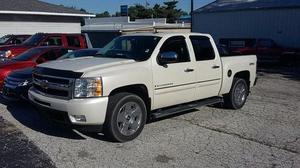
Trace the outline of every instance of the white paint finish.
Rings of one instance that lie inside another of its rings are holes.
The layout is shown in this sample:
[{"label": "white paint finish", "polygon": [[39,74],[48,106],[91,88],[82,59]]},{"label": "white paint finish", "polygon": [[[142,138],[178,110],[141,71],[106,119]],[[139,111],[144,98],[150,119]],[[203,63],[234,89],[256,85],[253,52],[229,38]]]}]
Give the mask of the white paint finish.
[{"label": "white paint finish", "polygon": [[[197,61],[195,62],[196,82],[196,89],[195,91],[196,95],[196,99],[201,99],[211,97],[213,97],[219,94],[222,81],[222,69],[220,57],[218,51],[214,42],[211,36],[205,35],[205,37],[208,37],[214,49],[215,53],[215,59],[213,60],[209,60]],[[195,53],[190,40],[188,40],[188,45],[190,49],[190,55],[194,58],[196,58]],[[213,66],[219,66],[219,68],[215,69],[214,70]],[[198,36],[199,35],[194,35],[194,37]]]},{"label": "white paint finish", "polygon": [[[85,126],[86,124],[93,125],[100,125],[104,124],[105,119],[106,115],[106,109],[108,102],[108,97],[97,98],[81,99],[63,100],[46,97],[42,95],[36,93],[36,92],[29,90],[29,100],[46,108],[50,106],[48,106],[41,104],[40,104],[35,100],[42,100],[46,102],[51,104],[51,108],[55,110],[64,111],[68,112],[68,117],[69,115],[70,120],[73,124],[80,125],[84,124]],[[70,119],[75,115],[84,115],[86,118],[86,122],[75,121]]]},{"label": "white paint finish", "polygon": [[0,14],[11,14],[28,15],[38,15],[55,16],[63,16],[80,17],[94,17],[97,15],[91,14],[84,14],[68,13],[62,13],[46,12],[40,12],[24,11],[2,11],[4,10],[0,11]]},{"label": "white paint finish", "polygon": [[[244,71],[248,71],[250,74],[250,88],[254,86],[255,78],[256,80],[257,66],[257,57],[254,55],[251,55],[247,56],[240,56],[226,57],[222,57],[221,60],[223,65],[222,68],[223,68],[222,85],[220,93],[220,95],[227,93],[229,93],[230,90],[232,85],[233,79],[234,76],[239,72]],[[228,71],[231,70],[232,72],[232,74],[229,78],[228,75]]]},{"label": "white paint finish", "polygon": [[[126,86],[135,85],[142,85],[146,87],[152,102],[151,106],[151,110],[167,107],[173,105],[180,104],[209,97],[222,95],[228,93],[232,84],[232,77],[227,78],[227,72],[230,68],[234,74],[245,70],[250,72],[250,78],[252,87],[256,76],[256,56],[237,56],[233,57],[219,58],[219,54],[211,36],[206,34],[192,33],[185,33],[167,34],[159,33],[155,35],[163,37],[154,50],[151,56],[147,61],[137,62],[132,60],[108,58],[97,58],[93,57],[54,61],[39,65],[39,67],[44,67],[63,70],[70,70],[84,73],[83,77],[102,77],[103,85],[103,96],[108,97],[113,90]],[[102,111],[108,106],[102,102],[97,102],[91,106],[89,99],[81,99],[78,103],[73,100],[67,101],[42,96],[37,93],[29,91],[30,99],[38,98],[38,100],[52,104],[54,103],[56,107],[50,107],[58,110],[61,109],[66,110],[69,114],[84,115],[90,115],[87,118],[98,118],[98,121],[104,121],[106,116],[102,113],[97,115],[96,111],[100,109]],[[168,64],[168,68],[157,65],[157,57],[164,42],[169,38],[174,36],[184,36],[186,39],[191,58],[191,62],[182,63]],[[205,69],[197,69],[192,47],[189,38],[190,35],[205,36],[209,37],[212,43],[217,59],[201,63],[197,66],[205,66]],[[212,79],[213,78],[223,78],[219,81],[215,81],[199,84],[195,82],[196,80],[203,81]],[[220,71],[216,72],[210,70],[211,66],[217,63],[220,65]],[[187,73],[183,71],[188,67],[196,71],[192,73]],[[138,34],[141,36],[153,36],[153,34]],[[82,105],[86,109],[84,111],[80,110]],[[90,114],[86,113],[85,111],[89,111],[93,112]],[[95,124],[88,121],[86,124]],[[254,62],[254,66],[249,64]]]},{"label": "white paint finish", "polygon": [[80,23],[68,23],[48,22],[14,22],[4,21],[0,21],[0,36],[2,36],[8,34],[34,34],[39,32],[50,33],[81,33],[81,27]]},{"label": "white paint finish", "polygon": [[278,43],[283,46],[292,47],[300,47],[300,24],[299,20],[300,16],[300,8],[296,9],[286,9],[252,10],[238,11],[226,12],[204,13],[198,13],[194,14],[193,23],[193,32],[210,33],[218,43],[220,38],[267,38],[275,40]]}]

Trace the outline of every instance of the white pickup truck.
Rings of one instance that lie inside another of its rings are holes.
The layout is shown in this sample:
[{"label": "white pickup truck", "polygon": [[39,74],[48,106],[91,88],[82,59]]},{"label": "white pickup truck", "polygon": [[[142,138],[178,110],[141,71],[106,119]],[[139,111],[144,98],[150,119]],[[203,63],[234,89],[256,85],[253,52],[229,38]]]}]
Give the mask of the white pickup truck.
[{"label": "white pickup truck", "polygon": [[93,131],[101,131],[116,141],[123,142],[132,140],[139,135],[148,119],[164,117],[200,106],[221,103],[226,107],[234,109],[242,108],[245,103],[251,87],[255,85],[256,79],[256,68],[257,60],[256,56],[248,56],[220,57],[216,46],[211,36],[207,34],[192,33],[160,34],[139,34],[127,35],[116,38],[101,50],[96,57],[89,57],[55,61],[39,65],[34,71],[33,76],[34,85],[29,91],[29,99],[44,112],[57,121],[66,122],[72,125],[89,130],[93,128],[100,128]]}]

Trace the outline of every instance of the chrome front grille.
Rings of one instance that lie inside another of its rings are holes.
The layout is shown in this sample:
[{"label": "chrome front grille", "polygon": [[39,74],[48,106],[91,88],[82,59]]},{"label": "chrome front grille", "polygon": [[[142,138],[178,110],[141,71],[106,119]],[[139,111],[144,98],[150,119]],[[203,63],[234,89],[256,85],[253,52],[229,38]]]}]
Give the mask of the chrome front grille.
[{"label": "chrome front grille", "polygon": [[74,79],[68,78],[58,77],[45,75],[34,73],[33,76],[33,85],[36,90],[37,91],[41,94],[45,96],[58,98],[63,99],[70,99],[72,98]]}]

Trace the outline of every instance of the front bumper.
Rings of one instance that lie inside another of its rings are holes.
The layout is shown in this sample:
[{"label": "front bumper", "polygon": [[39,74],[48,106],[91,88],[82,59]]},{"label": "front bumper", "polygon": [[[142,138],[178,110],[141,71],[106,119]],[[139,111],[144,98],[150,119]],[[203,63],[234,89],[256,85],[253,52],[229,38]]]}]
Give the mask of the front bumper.
[{"label": "front bumper", "polygon": [[3,90],[2,88],[2,93],[5,98],[9,100],[19,100],[20,98],[26,100],[28,99],[28,91],[31,86],[19,86],[14,88],[4,85]]},{"label": "front bumper", "polygon": [[[38,107],[43,111],[46,111],[51,114],[51,110],[53,113],[58,113],[66,116],[67,120],[73,125],[82,126],[103,125],[105,121],[106,113],[108,102],[108,97],[94,98],[77,99],[65,100],[54,98],[49,97],[39,94],[32,88],[28,92],[28,97],[31,102]],[[79,116],[84,116],[84,121],[75,120]]]}]

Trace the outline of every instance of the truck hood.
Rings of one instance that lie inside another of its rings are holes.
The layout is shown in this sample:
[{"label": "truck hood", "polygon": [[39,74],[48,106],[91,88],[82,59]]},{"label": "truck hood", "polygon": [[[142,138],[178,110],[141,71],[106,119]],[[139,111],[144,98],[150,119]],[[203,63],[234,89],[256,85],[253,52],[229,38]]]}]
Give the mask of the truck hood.
[{"label": "truck hood", "polygon": [[81,58],[69,59],[53,61],[38,65],[38,67],[50,68],[52,69],[65,70],[77,72],[81,72],[85,73],[91,71],[105,68],[109,68],[114,66],[126,64],[135,63],[135,61],[131,59],[110,58],[90,57],[83,57]]},{"label": "truck hood", "polygon": [[24,69],[19,70],[15,71],[14,70],[11,74],[10,72],[9,78],[10,77],[18,79],[31,80],[32,78],[32,73],[34,69],[35,68],[26,68]]}]

